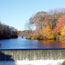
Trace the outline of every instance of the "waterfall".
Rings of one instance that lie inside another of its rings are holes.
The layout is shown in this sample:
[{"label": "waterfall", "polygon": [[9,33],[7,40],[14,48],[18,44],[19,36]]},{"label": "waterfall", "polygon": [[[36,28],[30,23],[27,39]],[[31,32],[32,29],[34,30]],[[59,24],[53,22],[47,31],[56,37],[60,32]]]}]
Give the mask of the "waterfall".
[{"label": "waterfall", "polygon": [[[0,52],[5,53],[3,54],[11,56],[12,59],[17,60],[27,60],[25,59],[32,60],[58,60],[65,59],[65,50],[1,50]],[[6,56],[4,57],[0,55],[0,58],[2,57],[6,59],[4,60],[7,60]],[[0,60],[1,60],[2,59],[0,59]]]}]

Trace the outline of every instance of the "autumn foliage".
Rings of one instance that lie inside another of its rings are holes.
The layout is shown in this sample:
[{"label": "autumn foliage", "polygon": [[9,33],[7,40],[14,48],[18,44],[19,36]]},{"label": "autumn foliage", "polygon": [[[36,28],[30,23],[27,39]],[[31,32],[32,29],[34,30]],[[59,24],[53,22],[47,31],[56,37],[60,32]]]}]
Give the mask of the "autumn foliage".
[{"label": "autumn foliage", "polygon": [[57,26],[54,31],[54,33],[58,33],[60,30],[61,29],[65,26],[65,16],[62,16],[58,21]]},{"label": "autumn foliage", "polygon": [[[61,40],[65,40],[65,12],[63,11],[62,13],[62,11],[60,8],[61,11],[59,12],[58,13],[59,9],[57,12],[57,10],[52,12],[54,13],[52,15],[50,11],[50,15],[48,12],[40,12],[34,15],[31,19],[30,23],[33,24],[34,24],[34,25],[36,28],[37,29],[33,31],[36,36],[37,34],[39,38],[36,39],[42,38],[40,39],[54,39]],[[32,34],[32,36],[33,36],[33,35]]]}]

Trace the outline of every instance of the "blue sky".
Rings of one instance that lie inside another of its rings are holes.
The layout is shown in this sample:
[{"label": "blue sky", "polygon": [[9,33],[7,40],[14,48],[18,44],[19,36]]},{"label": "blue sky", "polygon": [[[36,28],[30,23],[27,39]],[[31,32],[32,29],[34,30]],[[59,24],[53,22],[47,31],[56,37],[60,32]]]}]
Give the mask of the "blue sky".
[{"label": "blue sky", "polygon": [[18,29],[18,30],[22,30],[26,29],[26,25],[25,25],[29,20],[30,16],[31,17],[36,13],[40,11],[49,11],[50,9],[59,8],[65,8],[65,0],[0,0],[0,21],[5,24],[12,26]]}]

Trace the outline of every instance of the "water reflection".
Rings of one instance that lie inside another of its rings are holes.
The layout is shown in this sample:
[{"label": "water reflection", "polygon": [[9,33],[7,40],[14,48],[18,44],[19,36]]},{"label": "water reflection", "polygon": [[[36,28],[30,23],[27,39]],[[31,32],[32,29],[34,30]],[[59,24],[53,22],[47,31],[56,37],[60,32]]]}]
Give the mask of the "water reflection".
[{"label": "water reflection", "polygon": [[45,48],[65,48],[65,41],[61,41],[61,42],[53,40],[42,40],[44,41],[39,41],[40,43],[44,45]]},{"label": "water reflection", "polygon": [[14,61],[14,60],[11,56],[11,55],[4,54],[4,53],[0,51],[0,61]]},{"label": "water reflection", "polygon": [[35,40],[25,40],[19,37],[20,38],[15,39],[1,40],[0,41],[0,49],[44,49],[49,48],[47,49],[51,48],[55,49],[56,48],[65,48],[65,41],[60,42],[53,40],[39,40],[41,41]]},{"label": "water reflection", "polygon": [[[16,65],[14,60],[11,55],[8,55],[0,51],[0,65]],[[9,64],[9,62],[10,62],[10,63]],[[12,63],[11,64],[11,62],[12,62]]]},{"label": "water reflection", "polygon": [[2,44],[0,42],[0,48]]},{"label": "water reflection", "polygon": [[65,41],[61,41],[60,44],[61,42],[61,48],[65,48]]}]

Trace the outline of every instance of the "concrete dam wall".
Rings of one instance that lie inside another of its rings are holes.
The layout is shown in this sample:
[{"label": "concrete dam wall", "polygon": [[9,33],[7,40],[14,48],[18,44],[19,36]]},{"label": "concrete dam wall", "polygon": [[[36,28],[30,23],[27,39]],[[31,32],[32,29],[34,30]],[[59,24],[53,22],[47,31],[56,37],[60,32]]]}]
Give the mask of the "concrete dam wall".
[{"label": "concrete dam wall", "polygon": [[52,60],[56,60],[65,59],[65,50],[0,50],[0,61],[4,60],[4,61],[8,60],[6,61],[13,60],[49,60],[47,59]]}]

